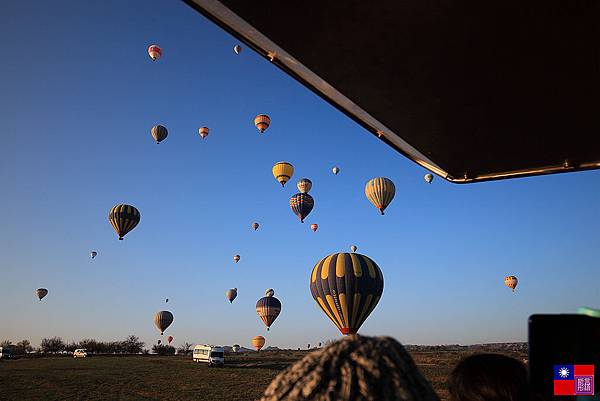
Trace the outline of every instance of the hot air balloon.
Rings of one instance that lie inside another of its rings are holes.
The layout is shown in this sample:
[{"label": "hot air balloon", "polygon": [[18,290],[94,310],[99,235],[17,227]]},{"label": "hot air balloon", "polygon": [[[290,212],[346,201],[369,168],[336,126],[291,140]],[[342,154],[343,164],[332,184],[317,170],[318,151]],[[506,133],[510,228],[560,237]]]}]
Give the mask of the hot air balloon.
[{"label": "hot air balloon", "polygon": [[513,275],[505,277],[504,282],[504,283],[507,287],[511,288],[514,293],[516,287],[518,283],[518,280],[516,276],[511,276]]},{"label": "hot air balloon", "polygon": [[428,183],[431,183],[433,179],[434,178],[432,174],[427,174],[424,176],[424,180]]},{"label": "hot air balloon", "polygon": [[48,290],[44,288],[39,288],[36,290],[36,294],[40,301],[48,294]]},{"label": "hot air balloon", "polygon": [[290,180],[292,176],[294,171],[294,167],[289,163],[282,161],[281,162],[275,163],[272,169],[272,173],[276,180],[283,186],[285,186],[285,183]]},{"label": "hot air balloon", "polygon": [[322,347],[320,346],[322,345],[320,341],[318,344],[318,347]]},{"label": "hot air balloon", "polygon": [[92,251],[90,254],[91,259],[93,259],[97,256],[97,252],[96,251]]},{"label": "hot air balloon", "polygon": [[232,351],[236,353],[240,350],[240,346],[238,344],[234,344],[232,347]]},{"label": "hot air balloon", "polygon": [[320,260],[313,269],[310,278],[310,289],[313,297],[321,309],[344,335],[355,334],[373,310],[379,301],[383,291],[384,282],[382,272],[375,262],[365,255],[354,253],[334,253]]},{"label": "hot air balloon", "polygon": [[168,336],[167,339],[168,340],[168,344],[169,344],[173,341],[173,337],[172,336]]},{"label": "hot air balloon", "polygon": [[393,182],[387,178],[381,177],[374,178],[367,182],[365,189],[365,194],[369,201],[379,209],[383,216],[385,208],[391,203],[395,195],[395,186]]},{"label": "hot air balloon", "polygon": [[168,303],[169,299],[168,298],[164,301],[167,303]]},{"label": "hot air balloon", "polygon": [[262,336],[255,336],[252,340],[252,346],[258,351],[260,351],[264,345],[265,343],[265,338]]},{"label": "hot air balloon", "polygon": [[233,258],[234,262],[237,263],[240,259],[240,255],[234,255]]},{"label": "hot air balloon", "polygon": [[314,224],[313,222],[310,227],[313,232],[316,232],[318,228],[318,224]]},{"label": "hot air balloon", "polygon": [[110,209],[109,215],[109,220],[114,229],[119,236],[119,240],[123,240],[123,237],[137,226],[140,221],[140,212],[133,206],[125,204],[119,204]]},{"label": "hot air balloon", "polygon": [[158,340],[157,343],[159,346],[161,344],[161,340]]},{"label": "hot air balloon", "polygon": [[239,55],[241,53],[242,49],[242,47],[238,44],[239,45],[235,45],[233,49],[235,53]]},{"label": "hot air balloon", "polygon": [[311,190],[312,186],[312,184],[311,180],[306,178],[302,178],[297,184],[297,187],[300,193],[307,193]]},{"label": "hot air balloon", "polygon": [[272,297],[274,294],[274,290],[271,288],[265,290],[265,296],[270,297]]},{"label": "hot air balloon", "polygon": [[207,127],[200,127],[198,131],[202,139],[209,135],[209,128]]},{"label": "hot air balloon", "polygon": [[332,170],[333,174],[337,175],[340,171],[341,170],[337,167],[333,167]]},{"label": "hot air balloon", "polygon": [[265,130],[269,127],[270,123],[270,119],[268,115],[264,114],[260,114],[255,117],[254,122],[255,125],[258,129],[260,133],[264,133]]},{"label": "hot air balloon", "polygon": [[171,312],[167,311],[160,311],[155,314],[154,319],[154,323],[161,333],[161,335],[163,335],[164,331],[170,326],[173,321],[173,315]]},{"label": "hot air balloon", "polygon": [[266,296],[258,300],[256,304],[256,311],[259,316],[267,327],[267,332],[281,311],[281,304],[279,300],[273,296],[274,290]]},{"label": "hot air balloon", "polygon": [[228,300],[229,300],[231,304],[233,301],[237,296],[237,288],[233,288],[226,291],[226,296]]},{"label": "hot air balloon", "polygon": [[153,44],[148,47],[148,54],[153,61],[155,61],[161,57],[162,55],[162,49],[157,45]]},{"label": "hot air balloon", "polygon": [[307,344],[307,349],[310,349],[310,344]]},{"label": "hot air balloon", "polygon": [[304,220],[312,210],[314,206],[314,200],[310,194],[304,193],[297,193],[291,197],[289,202],[291,210],[296,214],[303,224]]},{"label": "hot air balloon", "polygon": [[357,246],[353,245],[351,247],[351,252],[356,252],[357,248]]},{"label": "hot air balloon", "polygon": [[168,134],[168,130],[164,126],[160,125],[154,125],[151,130],[151,134],[153,138],[156,142],[158,144],[162,141],[167,138]]},{"label": "hot air balloon", "polygon": [[252,225],[253,230],[256,231],[259,227],[259,223],[255,222]]}]

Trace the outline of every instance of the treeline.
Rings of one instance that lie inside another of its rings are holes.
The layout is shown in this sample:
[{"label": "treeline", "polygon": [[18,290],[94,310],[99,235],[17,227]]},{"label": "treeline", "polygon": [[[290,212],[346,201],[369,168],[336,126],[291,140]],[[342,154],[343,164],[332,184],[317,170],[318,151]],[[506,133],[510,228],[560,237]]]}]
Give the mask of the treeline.
[{"label": "treeline", "polygon": [[[134,335],[130,335],[125,340],[119,341],[98,341],[94,339],[84,339],[78,342],[72,341],[69,343],[65,342],[61,337],[43,338],[38,348],[33,347],[28,340],[23,340],[15,344],[8,340],[0,342],[0,347],[8,348],[12,350],[12,355],[21,355],[34,352],[38,353],[47,354],[71,353],[76,349],[82,348],[94,354],[148,354],[151,352],[143,346],[146,344]],[[174,355],[174,353],[187,355],[191,354],[193,345],[189,343],[185,343],[176,348],[170,345],[160,344],[156,344],[152,346],[153,353],[160,355]]]}]

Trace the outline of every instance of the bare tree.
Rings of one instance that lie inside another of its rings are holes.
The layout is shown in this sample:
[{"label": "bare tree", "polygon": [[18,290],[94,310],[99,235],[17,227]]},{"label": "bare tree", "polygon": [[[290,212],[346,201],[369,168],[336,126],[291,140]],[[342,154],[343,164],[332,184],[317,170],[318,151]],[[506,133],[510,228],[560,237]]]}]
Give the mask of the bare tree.
[{"label": "bare tree", "polygon": [[180,345],[178,349],[177,348],[177,353],[180,354],[188,355],[191,354],[193,344],[192,344],[185,342],[184,344]]},{"label": "bare tree", "polygon": [[64,350],[65,348],[65,344],[61,338],[59,337],[55,337],[51,338],[46,338],[42,339],[41,346],[42,351],[45,353],[56,353]]},{"label": "bare tree", "polygon": [[0,342],[0,347],[4,348],[8,348],[12,347],[12,344],[10,340],[4,340]]},{"label": "bare tree", "polygon": [[161,344],[154,344],[152,348],[153,352],[157,354],[162,356],[169,355],[174,355],[175,353],[175,349],[173,346]]},{"label": "bare tree", "polygon": [[20,355],[28,353],[33,351],[33,348],[28,340],[24,339],[17,343],[15,347],[14,348],[14,353],[18,355]]},{"label": "bare tree", "polygon": [[129,335],[122,343],[124,352],[130,354],[136,354],[141,353],[145,344],[144,342],[140,341],[139,337],[138,337],[134,335]]}]

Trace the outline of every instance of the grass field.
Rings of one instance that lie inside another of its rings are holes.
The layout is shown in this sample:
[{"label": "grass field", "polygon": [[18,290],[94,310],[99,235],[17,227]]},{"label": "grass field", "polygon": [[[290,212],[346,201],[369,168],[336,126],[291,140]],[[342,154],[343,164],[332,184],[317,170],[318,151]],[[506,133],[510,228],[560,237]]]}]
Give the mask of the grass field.
[{"label": "grass field", "polygon": [[[65,357],[10,360],[0,360],[0,400],[207,400],[248,401],[258,399],[272,379],[283,369],[307,353],[300,351],[279,351],[226,357],[226,366],[222,368],[210,368],[206,365],[193,363],[190,358],[178,357],[141,356],[119,357],[98,356],[84,359],[76,359]],[[446,380],[453,367],[466,353],[460,352],[411,353],[423,375],[428,379],[443,400],[447,400]]]}]

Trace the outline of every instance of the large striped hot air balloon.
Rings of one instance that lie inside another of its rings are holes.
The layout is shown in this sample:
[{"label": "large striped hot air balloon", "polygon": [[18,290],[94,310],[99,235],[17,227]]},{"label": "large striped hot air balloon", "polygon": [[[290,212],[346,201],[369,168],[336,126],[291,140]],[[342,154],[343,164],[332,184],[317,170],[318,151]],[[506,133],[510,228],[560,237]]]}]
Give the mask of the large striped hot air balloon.
[{"label": "large striped hot air balloon", "polygon": [[264,114],[260,114],[255,117],[254,122],[255,126],[256,126],[260,133],[264,133],[264,132],[269,126],[271,121],[268,115]]},{"label": "large striped hot air balloon", "polygon": [[153,138],[156,142],[158,144],[162,141],[168,136],[168,132],[167,128],[161,125],[154,125],[151,130],[151,134]]},{"label": "large striped hot air balloon", "polygon": [[306,178],[302,178],[297,184],[297,187],[300,193],[306,193],[310,192],[311,188],[312,188],[312,184],[311,180]]},{"label": "large striped hot air balloon", "polygon": [[516,276],[512,275],[504,278],[504,283],[507,287],[511,288],[513,292],[514,292],[518,283],[518,280]]},{"label": "large striped hot air balloon", "polygon": [[296,214],[303,224],[304,220],[312,210],[314,206],[314,200],[310,194],[306,193],[297,193],[291,197],[289,202],[291,210]]},{"label": "large striped hot air balloon", "polygon": [[48,290],[44,288],[39,288],[36,290],[36,294],[40,301],[48,294]]},{"label": "large striped hot air balloon", "polygon": [[136,227],[140,221],[141,216],[139,211],[133,206],[125,204],[119,204],[110,209],[109,215],[109,221],[118,235],[121,241],[125,235]]},{"label": "large striped hot air balloon", "polygon": [[231,304],[233,301],[237,296],[237,288],[232,288],[226,291],[226,296],[228,300],[229,300]]},{"label": "large striped hot air balloon", "polygon": [[264,345],[265,343],[265,338],[262,336],[255,336],[252,340],[252,346],[258,351],[260,351]]},{"label": "large striped hot air balloon", "polygon": [[162,49],[157,45],[153,44],[148,47],[148,54],[150,58],[154,61],[155,61],[161,57],[162,55]]},{"label": "large striped hot air balloon", "polygon": [[292,177],[294,172],[294,168],[291,164],[287,162],[281,161],[282,162],[275,163],[272,169],[272,173],[275,178],[283,187]]},{"label": "large striped hot air balloon", "polygon": [[391,203],[395,195],[395,185],[390,179],[383,177],[377,177],[368,181],[365,187],[365,194],[369,201],[379,209],[383,216],[385,208]]},{"label": "large striped hot air balloon", "polygon": [[271,290],[267,290],[267,295],[257,301],[256,306],[256,311],[259,316],[267,327],[267,332],[281,311],[281,304],[279,300],[273,296],[275,292]]},{"label": "large striped hot air balloon", "polygon": [[163,335],[164,331],[170,326],[173,321],[173,315],[171,312],[167,311],[160,311],[155,314],[154,319],[155,326],[160,330],[161,335]]},{"label": "large striped hot air balloon", "polygon": [[382,295],[384,283],[382,272],[375,262],[365,255],[354,253],[334,253],[320,260],[313,269],[310,278],[310,289],[313,297],[321,309],[344,335],[355,334],[376,306]]}]

